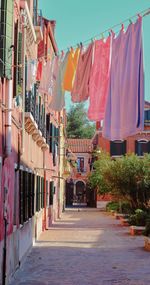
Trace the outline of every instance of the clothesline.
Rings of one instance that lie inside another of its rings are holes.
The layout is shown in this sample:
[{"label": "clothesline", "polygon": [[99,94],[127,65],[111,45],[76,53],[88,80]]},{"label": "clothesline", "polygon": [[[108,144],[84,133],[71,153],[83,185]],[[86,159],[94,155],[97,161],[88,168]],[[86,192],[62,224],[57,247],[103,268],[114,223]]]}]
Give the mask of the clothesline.
[{"label": "clothesline", "polygon": [[[144,17],[150,14],[150,8],[145,9],[137,13],[129,18],[126,19],[119,23],[114,25],[107,29],[84,41],[79,44],[74,45],[69,47],[62,50],[61,51],[63,54],[66,51],[72,49],[70,48],[75,48],[82,45],[87,46],[90,42],[95,40],[95,39],[99,37],[104,38],[104,34],[109,33],[111,33],[115,28],[123,25],[127,22],[132,22],[132,19],[136,18],[140,15],[142,17]],[[27,66],[30,62],[37,62],[41,60],[50,60],[50,55],[42,56],[37,58],[39,59],[30,60],[24,64]],[[16,65],[12,65],[8,63],[6,64],[0,59],[4,66],[6,65],[8,66],[22,68],[23,66],[23,64]],[[58,56],[62,53],[59,52],[55,55]]]},{"label": "clothesline", "polygon": [[[117,24],[116,24],[105,30],[104,31],[97,34],[91,38],[88,39],[80,43],[81,45],[86,44],[86,45],[90,43],[90,41],[92,41],[96,39],[96,38],[101,36],[101,38],[103,38],[105,33],[111,33],[113,29],[114,30],[116,27],[123,26],[121,25],[127,23],[125,22],[130,22],[131,24],[132,20],[132,19],[137,18],[137,16],[145,17],[146,16],[150,14],[150,8],[148,8],[146,9],[141,11],[137,13],[129,18],[128,18]],[[71,46],[71,48],[75,48],[80,44],[76,44],[76,45]],[[66,51],[70,48],[66,48],[61,51]]]}]

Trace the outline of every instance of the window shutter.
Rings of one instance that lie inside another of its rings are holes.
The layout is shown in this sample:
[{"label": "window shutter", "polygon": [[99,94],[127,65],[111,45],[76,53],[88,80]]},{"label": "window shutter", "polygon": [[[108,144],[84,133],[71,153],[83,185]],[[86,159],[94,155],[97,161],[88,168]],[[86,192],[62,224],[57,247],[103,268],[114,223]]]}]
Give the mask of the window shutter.
[{"label": "window shutter", "polygon": [[44,179],[45,178],[41,177],[41,208],[44,208]]},{"label": "window shutter", "polygon": [[19,220],[20,224],[23,224],[24,220],[24,215],[23,217],[24,209],[24,199],[23,184],[23,171],[21,170],[19,170]]},{"label": "window shutter", "polygon": [[14,37],[14,82],[13,89],[14,87],[13,97],[16,97],[17,93],[18,76],[18,67],[17,69],[18,61],[18,20],[15,24]]},{"label": "window shutter", "polygon": [[110,152],[111,156],[116,155],[116,156],[125,155],[126,153],[126,141],[110,141]]},{"label": "window shutter", "polygon": [[37,181],[36,194],[36,211],[38,212],[40,209],[40,178],[41,177],[37,176]]},{"label": "window shutter", "polygon": [[28,173],[28,217],[31,218],[32,216],[32,174],[30,173]]},{"label": "window shutter", "polygon": [[49,203],[48,205],[48,181],[46,179],[46,205],[48,208]]},{"label": "window shutter", "polygon": [[54,189],[54,183],[52,180],[50,183],[50,191],[49,195],[50,193],[49,200],[49,205],[53,205],[53,201]]},{"label": "window shutter", "polygon": [[22,91],[22,67],[18,66],[22,64],[22,34],[20,31],[18,34],[18,64],[17,71],[18,69],[18,74],[17,79],[18,77],[17,90],[17,95],[21,93]]},{"label": "window shutter", "polygon": [[1,58],[2,62],[0,62],[0,77],[6,77],[7,79],[11,79],[12,75],[12,50],[11,45],[12,47],[13,26],[13,17],[14,1],[12,0],[1,0],[0,3],[0,31],[1,35],[0,46],[0,60]]},{"label": "window shutter", "polygon": [[32,205],[31,203],[32,209],[32,216],[33,216],[35,212],[34,209],[34,202],[35,192],[34,191],[35,187],[34,189],[35,185],[35,175],[33,174],[31,174],[32,178],[32,190],[31,188],[32,194]]},{"label": "window shutter", "polygon": [[46,141],[49,146],[50,144],[50,114],[46,114]]}]

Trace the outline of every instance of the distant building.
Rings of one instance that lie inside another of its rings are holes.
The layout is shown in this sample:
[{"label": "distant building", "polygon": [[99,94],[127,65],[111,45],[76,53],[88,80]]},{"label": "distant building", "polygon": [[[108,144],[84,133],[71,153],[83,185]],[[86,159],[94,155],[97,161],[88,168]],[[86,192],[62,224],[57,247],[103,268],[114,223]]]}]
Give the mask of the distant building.
[{"label": "distant building", "polygon": [[71,175],[67,180],[66,187],[66,206],[78,206],[78,205],[94,207],[95,205],[96,200],[95,193],[89,190],[87,186],[87,181],[88,175],[90,172],[90,168],[92,149],[92,141],[89,139],[68,139],[67,141],[68,147],[76,157],[76,167],[72,170]]}]

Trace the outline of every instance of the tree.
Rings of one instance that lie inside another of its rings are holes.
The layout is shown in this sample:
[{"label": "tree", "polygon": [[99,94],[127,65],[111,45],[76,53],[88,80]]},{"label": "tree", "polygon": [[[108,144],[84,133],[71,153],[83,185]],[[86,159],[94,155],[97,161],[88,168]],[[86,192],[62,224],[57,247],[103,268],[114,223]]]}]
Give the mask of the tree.
[{"label": "tree", "polygon": [[94,134],[95,130],[95,125],[89,122],[88,118],[87,117],[83,102],[72,106],[67,115],[67,137],[70,138],[92,138]]},{"label": "tree", "polygon": [[92,188],[96,188],[99,194],[103,194],[109,192],[118,200],[123,201],[128,201],[133,209],[139,208],[143,208],[148,207],[150,196],[150,155],[145,155],[141,160],[137,155],[133,154],[127,155],[122,157],[115,160],[111,159],[106,153],[101,153],[98,160],[94,164],[94,170],[89,177],[89,182]]}]

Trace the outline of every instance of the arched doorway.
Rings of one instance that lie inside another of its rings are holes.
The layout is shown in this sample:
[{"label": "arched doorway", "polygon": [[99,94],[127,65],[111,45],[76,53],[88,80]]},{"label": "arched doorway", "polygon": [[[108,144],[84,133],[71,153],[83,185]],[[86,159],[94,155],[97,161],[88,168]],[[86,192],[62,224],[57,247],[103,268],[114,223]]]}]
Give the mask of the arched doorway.
[{"label": "arched doorway", "polygon": [[76,184],[76,192],[77,200],[79,203],[83,203],[86,204],[86,185],[84,181],[77,181]]},{"label": "arched doorway", "polygon": [[70,182],[66,182],[66,206],[72,206],[73,202],[74,192],[74,185],[73,181],[68,181]]}]

